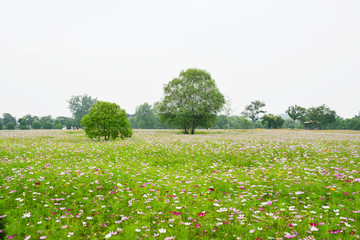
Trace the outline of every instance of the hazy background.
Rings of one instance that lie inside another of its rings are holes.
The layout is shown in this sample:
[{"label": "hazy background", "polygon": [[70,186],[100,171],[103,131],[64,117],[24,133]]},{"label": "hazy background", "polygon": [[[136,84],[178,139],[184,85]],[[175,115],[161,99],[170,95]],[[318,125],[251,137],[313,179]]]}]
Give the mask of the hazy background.
[{"label": "hazy background", "polygon": [[360,112],[360,1],[303,0],[299,1],[218,1],[206,0],[120,1],[21,1],[1,0],[0,8],[0,114],[8,112],[17,117],[27,114],[37,115],[70,116],[66,100],[73,95],[87,94],[100,100],[115,102],[129,113],[134,113],[137,106],[145,102],[153,103],[162,98],[164,84],[177,77],[181,70],[194,67],[205,69],[212,75],[222,93],[232,99],[237,116],[252,99],[265,101],[267,111],[275,114],[284,113],[288,106],[295,104],[308,107],[326,104],[343,117],[352,117]]}]

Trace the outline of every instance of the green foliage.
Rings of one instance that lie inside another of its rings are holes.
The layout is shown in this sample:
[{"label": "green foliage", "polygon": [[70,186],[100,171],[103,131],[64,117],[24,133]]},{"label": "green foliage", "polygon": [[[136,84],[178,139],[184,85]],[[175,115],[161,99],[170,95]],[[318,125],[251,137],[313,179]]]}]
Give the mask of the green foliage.
[{"label": "green foliage", "polygon": [[54,122],[53,129],[62,129],[63,125],[61,123],[59,119],[56,119]]},{"label": "green foliage", "polygon": [[4,129],[3,128],[3,125],[1,117],[0,119],[0,130]]},{"label": "green foliage", "polygon": [[213,128],[218,129],[223,129],[227,128],[228,119],[227,118],[225,115],[219,115],[218,117],[217,115],[216,121],[213,126]]},{"label": "green foliage", "polygon": [[26,118],[24,116],[23,118],[19,118],[18,121],[19,125],[19,129],[24,130],[28,129],[27,122]]},{"label": "green foliage", "polygon": [[135,116],[132,116],[128,117],[128,119],[130,123],[132,129],[138,129],[138,124]]},{"label": "green foliage", "polygon": [[234,116],[231,118],[231,122],[233,126],[233,128],[238,129],[249,129],[251,126],[251,122],[247,120],[244,116]]},{"label": "green foliage", "polygon": [[[286,112],[289,116],[289,117],[295,121],[303,119],[306,113],[306,109],[297,105],[293,105],[295,106],[289,106]],[[295,127],[296,129],[296,124]]]},{"label": "green foliage", "polygon": [[31,114],[28,114],[23,117],[26,121],[27,129],[30,129],[32,125],[32,123],[33,121],[38,120],[38,117],[34,116],[35,117],[31,116]]},{"label": "green foliage", "polygon": [[281,116],[275,116],[272,114],[267,114],[262,117],[262,124],[266,126],[269,129],[274,128],[272,129],[276,129],[281,128],[285,121]]},{"label": "green foliage", "polygon": [[336,121],[335,120],[336,116],[336,112],[325,105],[323,105],[316,107],[312,107],[307,110],[306,113],[305,117],[306,121],[310,121],[316,124],[319,124],[321,129],[331,128],[330,124],[331,124]]},{"label": "green foliage", "polygon": [[9,130],[14,130],[15,128],[15,124],[11,121],[6,124],[6,129]]},{"label": "green foliage", "polygon": [[359,209],[359,187],[360,167],[359,163],[360,131],[313,133],[302,131],[218,131],[199,130],[196,135],[184,138],[175,131],[138,131],[133,141],[98,142],[85,140],[83,131],[71,131],[58,133],[49,131],[22,133],[2,134],[0,138],[1,180],[0,199],[0,239],[43,239],[49,240],[68,239],[131,239],[200,239],[204,240],[215,239],[335,239],[352,240],[357,239],[360,218]]},{"label": "green foliage", "polygon": [[15,116],[14,118],[11,114],[7,113],[5,113],[4,112],[2,121],[4,126],[7,126],[8,123],[11,122],[14,124],[15,127],[17,123]]},{"label": "green foliage", "polygon": [[[144,103],[136,108],[135,117],[137,128],[142,129],[157,129],[160,124],[160,122],[158,118],[155,114],[154,109],[153,111],[152,106],[147,103]],[[131,126],[134,127],[135,129],[135,126]]]},{"label": "green foliage", "polygon": [[100,139],[102,136],[106,140],[119,138],[119,135],[122,139],[126,137],[131,137],[133,132],[131,128],[130,123],[127,118],[125,110],[121,109],[117,104],[113,103],[105,102],[101,101],[97,101],[90,110],[89,113],[82,118],[81,123],[85,128],[86,135],[90,138],[95,138]]},{"label": "green foliage", "polygon": [[41,129],[41,125],[40,121],[33,121],[32,124],[32,129]]},{"label": "green foliage", "polygon": [[89,111],[92,107],[92,105],[96,103],[97,99],[94,99],[86,94],[83,95],[73,96],[67,101],[69,105],[68,107],[70,110],[72,114],[74,119],[73,122],[73,126],[79,128],[81,127],[81,122],[82,117],[89,113]]},{"label": "green foliage", "polygon": [[161,122],[170,124],[175,127],[181,127],[187,135],[189,133],[194,134],[196,127],[202,127],[207,128],[212,126],[216,120],[216,115],[221,109],[225,102],[224,96],[220,92],[211,76],[207,71],[199,69],[189,69],[181,72],[178,78],[175,78],[164,87],[164,93],[165,97],[160,101],[155,104],[155,108],[160,117]]},{"label": "green foliage", "polygon": [[51,122],[47,121],[41,124],[41,125],[43,129],[52,129],[53,128],[53,124]]},{"label": "green foliage", "polygon": [[42,126],[47,122],[51,123],[52,125],[54,122],[54,121],[51,116],[52,115],[46,115],[48,116],[44,116],[40,118],[40,121]]},{"label": "green foliage", "polygon": [[359,130],[360,130],[360,118],[355,116],[356,117],[352,117],[354,118],[344,120],[343,126],[344,124],[344,129]]},{"label": "green foliage", "polygon": [[292,129],[296,128],[296,124],[294,120],[292,119],[286,119],[283,125],[283,128]]},{"label": "green foliage", "polygon": [[249,105],[246,105],[245,110],[242,112],[243,116],[244,116],[251,119],[252,121],[252,128],[254,129],[255,126],[255,122],[259,119],[259,114],[267,112],[261,109],[266,106],[264,102],[258,100],[254,100],[256,101],[252,101]]}]

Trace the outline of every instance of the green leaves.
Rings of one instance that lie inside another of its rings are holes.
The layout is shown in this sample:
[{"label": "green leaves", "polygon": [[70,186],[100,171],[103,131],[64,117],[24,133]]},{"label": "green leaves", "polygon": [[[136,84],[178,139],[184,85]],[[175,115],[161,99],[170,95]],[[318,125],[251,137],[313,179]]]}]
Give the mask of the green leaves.
[{"label": "green leaves", "polygon": [[132,136],[132,130],[129,122],[126,116],[125,110],[121,109],[117,104],[113,103],[105,102],[101,101],[97,101],[90,110],[88,114],[84,116],[81,120],[81,124],[85,126],[85,131],[86,135],[90,138],[95,138],[99,139],[104,136],[104,140],[115,139],[119,137],[123,138]]},{"label": "green leaves", "polygon": [[265,113],[265,111],[260,109],[266,106],[264,102],[258,100],[254,100],[256,101],[253,101],[248,105],[245,107],[245,110],[242,114],[246,117],[250,118],[252,120],[253,126],[252,124],[254,130],[255,121],[259,119],[259,114],[264,113]]},{"label": "green leaves", "polygon": [[84,115],[88,114],[93,104],[95,104],[97,100],[92,98],[86,94],[82,95],[76,96],[73,96],[67,101],[69,105],[69,108],[73,115],[74,119],[74,123],[75,127],[80,127],[80,121]]},{"label": "green leaves", "polygon": [[165,97],[160,101],[154,104],[156,111],[159,115],[162,122],[166,122],[176,127],[184,128],[185,133],[193,133],[197,127],[210,127],[216,119],[216,115],[221,109],[225,102],[224,97],[220,92],[210,74],[204,70],[198,69],[190,69],[181,72],[178,78],[175,78],[164,87],[164,93]]}]

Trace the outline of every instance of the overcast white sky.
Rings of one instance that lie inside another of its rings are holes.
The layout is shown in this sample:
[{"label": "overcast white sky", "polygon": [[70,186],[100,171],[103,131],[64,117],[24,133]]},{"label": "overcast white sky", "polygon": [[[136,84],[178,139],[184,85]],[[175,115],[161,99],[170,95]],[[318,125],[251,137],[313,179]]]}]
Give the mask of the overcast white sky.
[{"label": "overcast white sky", "polygon": [[238,115],[251,100],[261,100],[265,102],[267,112],[277,114],[284,113],[288,106],[296,104],[305,107],[327,105],[343,117],[352,117],[360,112],[360,1],[306,0],[296,1],[260,0],[254,1],[170,0],[72,1],[25,0],[21,1],[0,0],[0,115],[7,112],[19,118],[28,113],[34,115],[71,116],[66,100],[73,95],[87,94],[97,99],[117,103],[129,113],[134,113],[137,106],[146,102],[152,104],[163,97],[163,86],[187,68],[205,68],[213,77],[222,93],[231,98]]}]

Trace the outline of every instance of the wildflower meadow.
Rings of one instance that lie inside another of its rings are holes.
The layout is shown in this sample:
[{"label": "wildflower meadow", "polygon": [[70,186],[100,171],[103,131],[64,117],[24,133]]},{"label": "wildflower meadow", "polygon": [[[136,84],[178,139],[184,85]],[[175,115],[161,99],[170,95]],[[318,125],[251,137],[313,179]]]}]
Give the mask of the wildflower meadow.
[{"label": "wildflower meadow", "polygon": [[87,139],[83,131],[56,131],[31,130],[27,131],[0,131],[0,239],[198,239],[360,239],[360,133],[347,131],[257,130],[199,131],[194,135],[184,135],[177,131],[134,131],[133,138],[106,142]]}]

